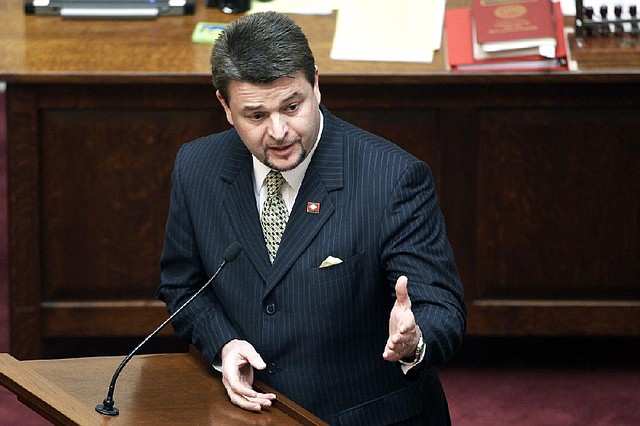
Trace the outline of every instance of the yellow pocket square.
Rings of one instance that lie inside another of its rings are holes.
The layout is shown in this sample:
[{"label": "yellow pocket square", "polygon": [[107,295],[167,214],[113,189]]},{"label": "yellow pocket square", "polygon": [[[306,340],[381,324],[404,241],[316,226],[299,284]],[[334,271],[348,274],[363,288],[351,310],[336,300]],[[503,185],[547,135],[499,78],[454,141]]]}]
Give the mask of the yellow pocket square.
[{"label": "yellow pocket square", "polygon": [[337,265],[343,262],[342,261],[342,260],[338,258],[332,256],[328,256],[321,264],[318,268],[324,268]]}]

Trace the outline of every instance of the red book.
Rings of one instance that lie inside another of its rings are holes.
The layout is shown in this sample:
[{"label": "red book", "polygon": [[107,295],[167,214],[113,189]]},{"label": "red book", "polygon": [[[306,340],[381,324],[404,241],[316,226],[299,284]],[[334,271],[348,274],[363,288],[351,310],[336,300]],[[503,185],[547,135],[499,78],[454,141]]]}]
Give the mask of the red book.
[{"label": "red book", "polygon": [[551,0],[473,0],[471,9],[477,44],[486,52],[493,52],[505,50],[529,48],[544,45],[553,47],[556,43],[556,33],[553,12],[553,4]]},{"label": "red book", "polygon": [[554,58],[547,58],[540,55],[528,55],[503,58],[479,59],[474,58],[471,8],[463,8],[447,9],[445,17],[445,31],[446,41],[445,45],[447,52],[448,60],[452,70],[463,71],[491,71],[562,70],[568,70],[566,42],[564,35],[564,23],[560,3],[553,3],[557,44]]}]

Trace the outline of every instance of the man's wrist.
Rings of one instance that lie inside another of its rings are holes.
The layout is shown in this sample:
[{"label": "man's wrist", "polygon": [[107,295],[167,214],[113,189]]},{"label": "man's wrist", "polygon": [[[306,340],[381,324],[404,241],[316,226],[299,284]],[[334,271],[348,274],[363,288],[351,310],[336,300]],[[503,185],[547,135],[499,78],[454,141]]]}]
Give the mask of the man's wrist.
[{"label": "man's wrist", "polygon": [[418,327],[419,336],[420,336],[414,350],[413,355],[407,356],[400,360],[401,363],[407,365],[412,365],[416,364],[421,361],[424,355],[425,344],[421,330]]},{"label": "man's wrist", "polygon": [[424,351],[424,348],[425,344],[422,335],[421,335],[417,344],[414,351],[413,355],[405,357],[401,359],[401,362],[405,364],[414,364],[420,361],[421,358]]}]

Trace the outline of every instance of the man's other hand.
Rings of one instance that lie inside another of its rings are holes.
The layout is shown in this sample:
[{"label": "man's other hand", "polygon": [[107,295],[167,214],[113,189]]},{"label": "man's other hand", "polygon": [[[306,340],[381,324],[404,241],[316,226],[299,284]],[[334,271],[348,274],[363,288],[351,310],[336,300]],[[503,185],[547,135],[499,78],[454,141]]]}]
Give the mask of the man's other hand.
[{"label": "man's other hand", "polygon": [[260,393],[255,391],[252,386],[254,379],[253,368],[261,370],[266,368],[266,364],[250,342],[235,339],[229,342],[223,347],[221,352],[222,370],[222,381],[232,403],[244,409],[251,411],[260,411],[264,408],[271,406],[277,395],[270,393]]}]

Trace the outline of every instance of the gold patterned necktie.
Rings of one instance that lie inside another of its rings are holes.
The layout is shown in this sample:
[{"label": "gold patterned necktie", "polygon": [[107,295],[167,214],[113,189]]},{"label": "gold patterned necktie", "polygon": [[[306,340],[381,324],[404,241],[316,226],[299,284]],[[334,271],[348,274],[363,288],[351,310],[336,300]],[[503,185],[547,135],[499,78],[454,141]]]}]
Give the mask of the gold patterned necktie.
[{"label": "gold patterned necktie", "polygon": [[281,192],[281,188],[285,181],[285,179],[279,171],[271,170],[266,177],[266,184],[268,193],[267,198],[264,203],[261,222],[266,245],[271,263],[273,263],[276,256],[281,239],[285,229],[288,218],[288,211]]}]

